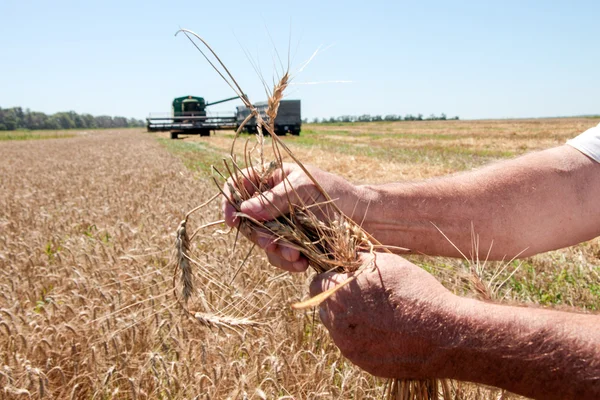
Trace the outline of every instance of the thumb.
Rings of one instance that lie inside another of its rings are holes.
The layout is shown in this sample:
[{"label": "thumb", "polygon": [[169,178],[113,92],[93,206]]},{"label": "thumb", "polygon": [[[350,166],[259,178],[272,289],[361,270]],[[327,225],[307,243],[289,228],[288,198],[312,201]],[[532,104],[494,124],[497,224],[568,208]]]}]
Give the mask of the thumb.
[{"label": "thumb", "polygon": [[258,221],[265,221],[274,219],[281,215],[289,213],[290,201],[295,202],[297,197],[294,191],[287,191],[286,186],[282,181],[270,190],[264,192],[257,196],[243,202],[240,207],[241,212]]}]

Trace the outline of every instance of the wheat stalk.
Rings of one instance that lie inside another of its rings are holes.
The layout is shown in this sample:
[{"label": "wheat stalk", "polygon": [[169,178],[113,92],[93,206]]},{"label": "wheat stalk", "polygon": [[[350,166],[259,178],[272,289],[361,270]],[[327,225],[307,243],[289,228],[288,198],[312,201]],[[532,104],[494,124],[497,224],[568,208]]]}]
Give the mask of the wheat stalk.
[{"label": "wheat stalk", "polygon": [[194,315],[194,317],[198,322],[204,326],[211,328],[217,327],[218,328],[228,328],[233,329],[239,327],[257,327],[262,324],[258,322],[247,318],[236,318],[228,316],[219,316],[215,314],[196,312]]},{"label": "wheat stalk", "polygon": [[180,224],[176,232],[176,240],[175,244],[177,255],[177,264],[176,264],[181,272],[181,280],[183,288],[182,291],[182,295],[184,302],[188,301],[192,294],[194,289],[192,277],[192,272],[190,263],[190,259],[188,254],[190,249],[190,240],[186,230],[187,222],[187,218],[180,222]]}]

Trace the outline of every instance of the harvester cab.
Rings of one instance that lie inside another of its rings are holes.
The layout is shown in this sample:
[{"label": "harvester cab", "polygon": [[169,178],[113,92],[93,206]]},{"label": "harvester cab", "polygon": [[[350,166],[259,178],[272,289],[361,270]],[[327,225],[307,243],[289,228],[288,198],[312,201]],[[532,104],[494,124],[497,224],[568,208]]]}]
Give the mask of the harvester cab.
[{"label": "harvester cab", "polygon": [[171,116],[160,116],[152,115],[147,118],[147,131],[169,131],[172,139],[176,139],[180,133],[189,134],[198,134],[201,136],[209,136],[211,130],[232,129],[236,127],[236,118],[234,115],[226,116],[219,115],[215,116],[207,114],[206,107],[237,99],[237,96],[210,103],[206,103],[204,98],[189,95],[173,99]]},{"label": "harvester cab", "polygon": [[188,96],[183,98],[176,98],[173,103],[173,115],[175,116],[179,114],[181,116],[206,116],[206,105],[204,99],[200,97]]}]

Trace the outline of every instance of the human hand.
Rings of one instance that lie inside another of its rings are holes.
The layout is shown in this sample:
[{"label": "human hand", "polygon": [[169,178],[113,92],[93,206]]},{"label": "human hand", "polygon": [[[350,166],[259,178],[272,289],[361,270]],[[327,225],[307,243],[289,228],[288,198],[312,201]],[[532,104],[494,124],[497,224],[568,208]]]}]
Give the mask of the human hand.
[{"label": "human hand", "polygon": [[[258,221],[269,221],[289,212],[290,206],[324,204],[322,207],[316,207],[311,210],[322,220],[326,219],[330,206],[325,205],[326,199],[314,183],[297,164],[284,163],[281,168],[275,170],[268,183],[271,189],[258,196],[245,201],[241,205],[241,212]],[[279,241],[266,230],[262,231],[255,230],[249,233],[249,239],[265,250],[270,263],[275,266],[293,272],[301,272],[306,270],[308,266],[308,261],[297,249],[289,247]],[[344,214],[351,215],[358,200],[359,194],[359,188],[340,177],[310,166],[306,166],[307,170],[329,195]],[[235,208],[224,197],[222,205],[226,223],[231,227],[238,226],[238,219]],[[255,191],[252,181],[256,177],[250,170],[244,170],[244,186],[252,195]],[[226,184],[224,188],[225,195],[229,197],[229,188]]]},{"label": "human hand", "polygon": [[[358,274],[355,280],[337,291],[320,305],[320,318],[343,355],[355,364],[373,375],[384,377],[418,379],[442,377],[449,364],[450,356],[447,350],[450,342],[455,336],[457,320],[453,312],[460,298],[445,289],[433,276],[399,256],[385,253],[377,253],[375,257],[376,268],[368,267]],[[347,274],[324,273],[316,277],[311,285],[311,295],[314,296],[346,280]],[[361,257],[368,264],[374,256],[364,253]]]}]

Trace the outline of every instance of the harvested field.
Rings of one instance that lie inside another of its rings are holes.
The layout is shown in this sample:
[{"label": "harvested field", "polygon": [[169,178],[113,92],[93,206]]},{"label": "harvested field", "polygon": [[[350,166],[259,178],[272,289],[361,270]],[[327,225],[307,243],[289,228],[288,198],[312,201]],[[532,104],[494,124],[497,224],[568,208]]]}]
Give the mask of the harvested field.
[{"label": "harvested field", "polygon": [[[210,137],[189,137],[175,141],[137,130],[95,131],[62,139],[0,142],[0,342],[1,350],[0,387],[1,398],[148,399],[339,398],[380,399],[382,383],[343,360],[313,312],[293,312],[288,305],[306,297],[309,276],[287,274],[270,267],[261,252],[253,251],[235,281],[235,289],[217,285],[202,276],[216,276],[229,283],[251,247],[243,240],[234,247],[234,235],[212,229],[204,232],[193,251],[204,256],[196,269],[196,285],[210,305],[237,304],[230,312],[240,317],[250,314],[262,324],[253,329],[206,328],[183,315],[172,294],[172,271],[169,266],[175,231],[184,214],[217,192],[206,171],[228,153],[232,132],[220,132]],[[588,119],[559,119],[555,120],[402,122],[389,124],[307,125],[301,136],[284,138],[301,160],[343,175],[355,182],[377,182],[428,178],[472,168],[495,160],[557,145],[599,121]],[[575,247],[526,259],[502,292],[511,301],[588,310],[600,310],[600,241],[596,240]],[[465,291],[459,276],[467,266],[465,261],[413,256],[412,260],[433,272],[453,291]],[[463,384],[463,398],[498,398],[498,391]],[[222,218],[215,202],[192,220],[195,226]],[[519,264],[514,262],[504,274],[508,274]]]}]

